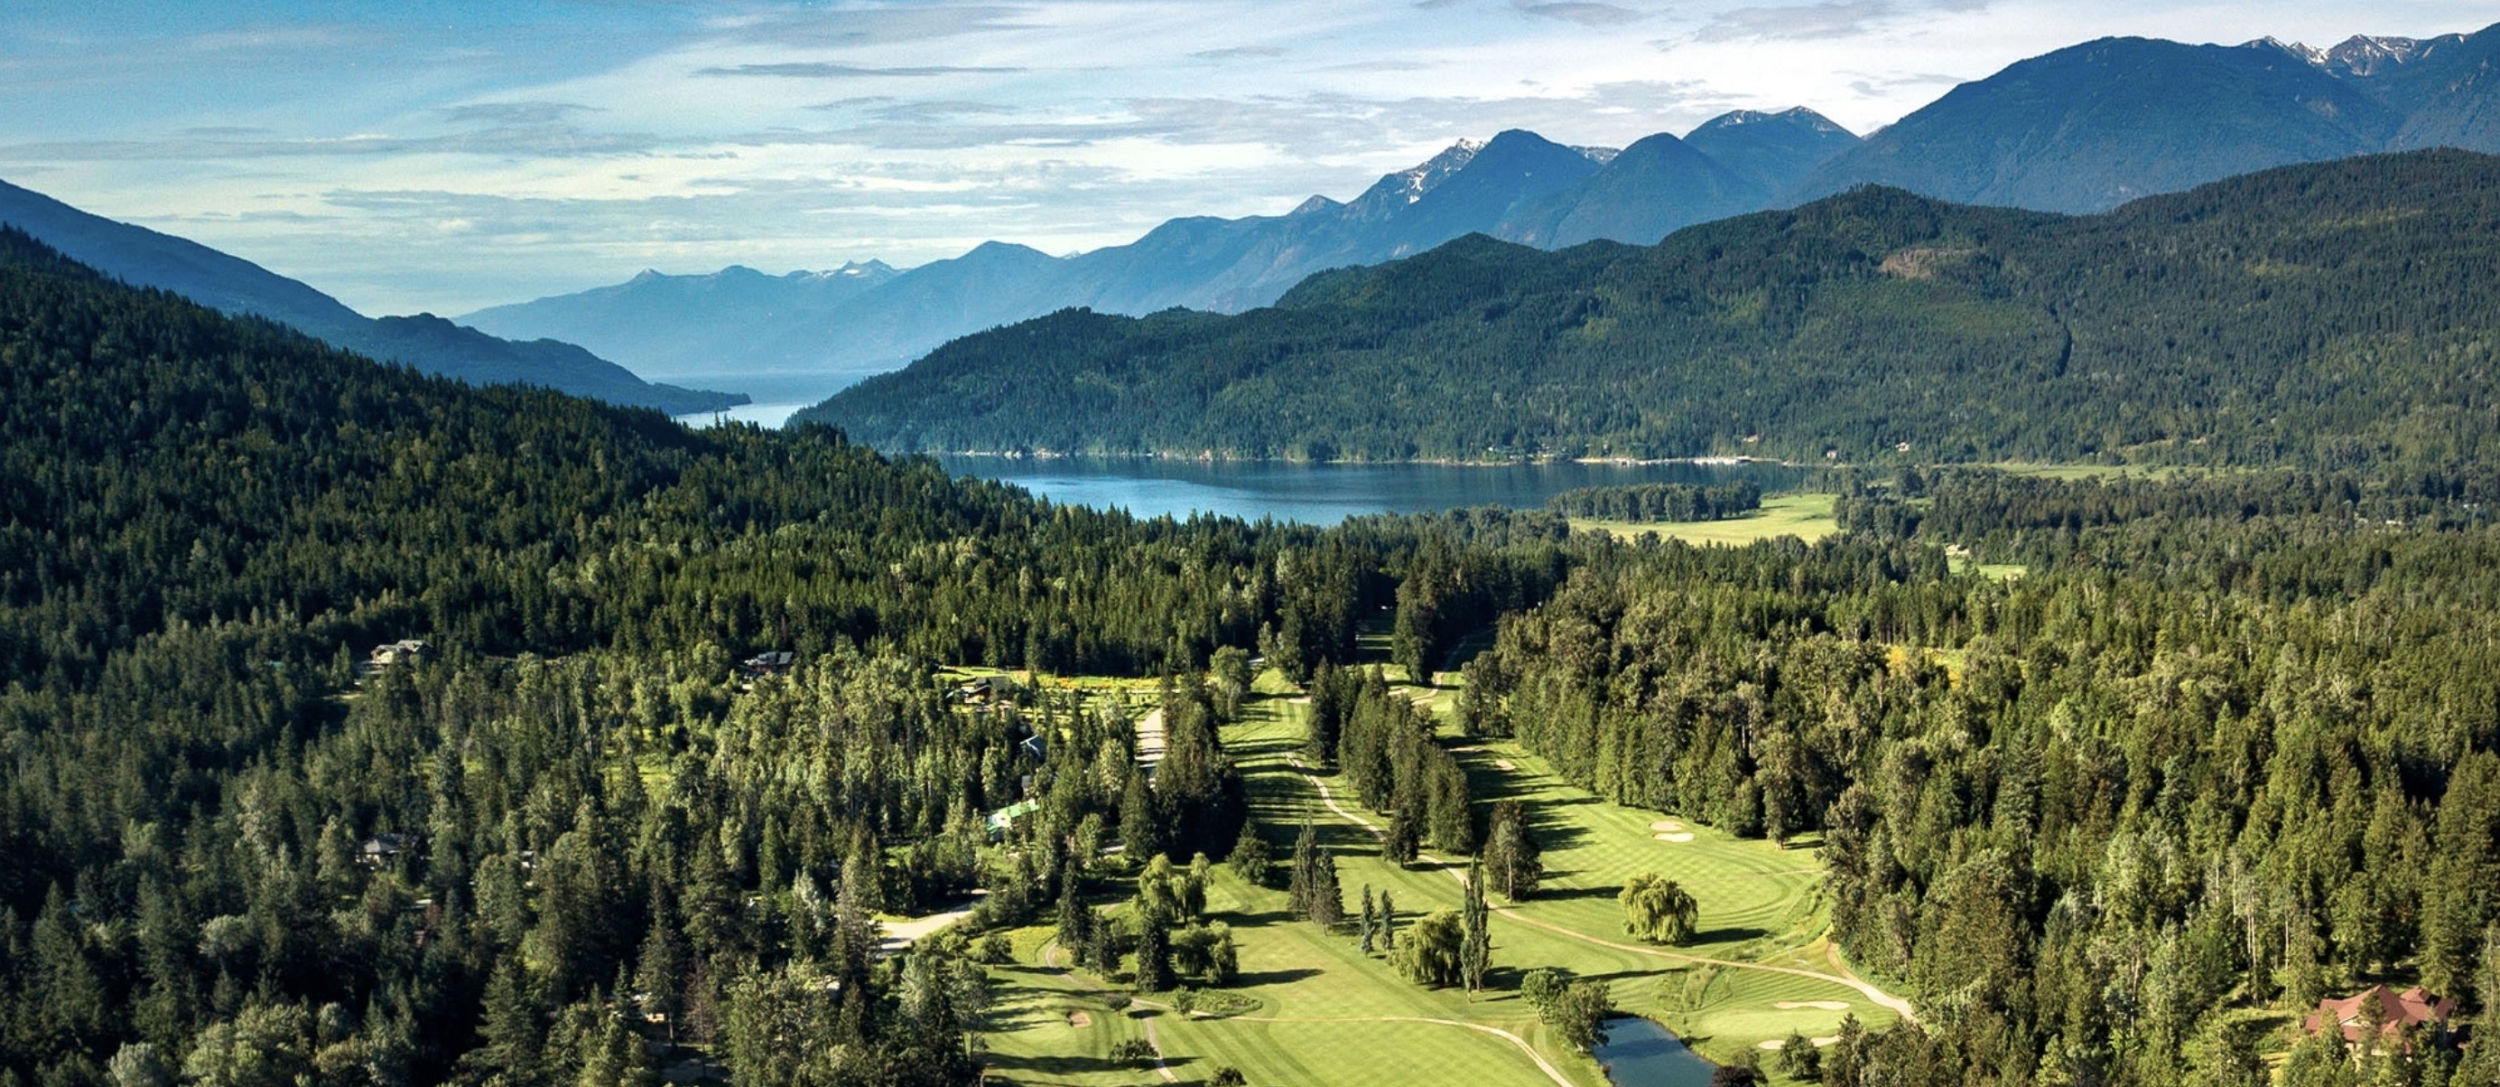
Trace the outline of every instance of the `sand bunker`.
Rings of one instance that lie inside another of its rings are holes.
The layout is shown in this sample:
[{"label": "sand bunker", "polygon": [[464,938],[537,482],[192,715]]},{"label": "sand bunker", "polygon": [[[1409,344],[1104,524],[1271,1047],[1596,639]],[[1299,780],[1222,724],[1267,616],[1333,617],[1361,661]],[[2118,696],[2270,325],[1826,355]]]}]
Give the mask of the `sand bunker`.
[{"label": "sand bunker", "polygon": [[1785,1044],[1785,1039],[1772,1039],[1759,1042],[1757,1048],[1768,1051],[1777,1051],[1783,1049]]},{"label": "sand bunker", "polygon": [[[1772,1039],[1758,1043],[1758,1049],[1769,1051],[1777,1051],[1785,1048],[1785,1039]],[[1816,1037],[1809,1039],[1811,1045],[1817,1048],[1827,1047],[1836,1043],[1840,1039],[1836,1036],[1829,1036]]]},{"label": "sand bunker", "polygon": [[1663,832],[1652,835],[1658,841],[1681,844],[1695,841],[1695,834],[1688,832],[1677,832],[1669,833]]},{"label": "sand bunker", "polygon": [[1662,819],[1654,822],[1649,826],[1651,830],[1661,832],[1679,832],[1685,829],[1684,825],[1675,820]]},{"label": "sand bunker", "polygon": [[1092,1023],[1091,1014],[1082,1010],[1072,1010],[1067,1013],[1066,1018],[1069,1026],[1078,1029],[1089,1027]]},{"label": "sand bunker", "polygon": [[1496,769],[1507,772],[1516,770],[1516,766],[1511,760],[1503,759],[1498,759],[1493,762]]},{"label": "sand bunker", "polygon": [[1789,1010],[1812,1009],[1830,1011],[1845,1011],[1850,1007],[1846,1002],[1838,1001],[1820,1000],[1816,1001],[1783,1001],[1775,1003],[1773,1007],[1779,1010]]},{"label": "sand bunker", "polygon": [[1810,1039],[1811,1043],[1818,1048],[1834,1045],[1840,1040],[1838,1035],[1832,1036],[1821,1036]]}]

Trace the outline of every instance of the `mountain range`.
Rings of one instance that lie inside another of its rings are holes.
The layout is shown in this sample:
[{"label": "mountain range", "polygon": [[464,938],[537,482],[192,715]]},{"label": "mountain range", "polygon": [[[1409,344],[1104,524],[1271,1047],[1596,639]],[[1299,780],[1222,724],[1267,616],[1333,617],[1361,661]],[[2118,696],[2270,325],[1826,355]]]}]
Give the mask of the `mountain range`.
[{"label": "mountain range", "polygon": [[656,408],[673,415],[708,412],[748,402],[748,396],[655,384],[572,343],[539,338],[517,343],[430,314],[368,318],[315,288],[196,242],[96,216],[34,191],[0,181],[0,223],[13,226],[79,262],[134,286],[159,288],[233,315],[258,317],[284,324],[339,348],[475,384],[528,383],[624,405]]},{"label": "mountain range", "polygon": [[[1681,227],[1881,183],[1947,201],[2074,213],[2105,211],[2128,200],[2282,165],[2437,145],[2500,152],[2500,99],[2490,71],[2500,29],[2426,39],[2357,37],[2326,50],[2267,39],[2232,47],[2132,38],[2105,38],[2029,59],[1964,86],[1863,141],[1809,109],[1725,114],[1685,134],[1650,135],[1617,152],[1564,146],[1521,130],[1457,144],[1417,167],[1388,175],[1349,202],[1315,196],[1284,216],[1175,218],[1133,243],[1060,258],[999,241],[908,271],[855,276],[645,275],[618,287],[479,311],[462,319],[503,335],[567,338],[660,374],[767,372],[826,391],[901,365],[954,337],[1073,306],[1136,316],[1176,306],[1231,314],[1270,304],[1312,272],[1403,258],[1471,232],[1551,250],[1600,239],[1646,245]],[[632,331],[646,323],[673,329],[661,337]]]},{"label": "mountain range", "polygon": [[1880,185],[1686,229],[1649,248],[1599,242],[1549,252],[1472,235],[1410,259],[1313,275],[1273,306],[1230,316],[1173,310],[1136,318],[1070,310],[954,341],[902,371],[868,379],[793,419],[829,423],[882,450],[1374,460],[1749,455],[1797,461],[2124,461],[2331,466],[2361,455],[2442,469],[2486,457],[2495,439],[2488,381],[2500,324],[2500,157],[2438,149],[2278,168],[2085,216],[1950,204]]},{"label": "mountain range", "polygon": [[[504,336],[563,338],[624,359],[654,375],[733,373],[812,376],[822,382],[810,400],[872,373],[895,369],[955,336],[1073,306],[1135,315],[1175,307],[1230,313],[1267,305],[1313,272],[1410,256],[1469,233],[1492,232],[1541,244],[1567,244],[1603,236],[1653,242],[1678,227],[1760,207],[1855,137],[1809,109],[1728,114],[1680,138],[1656,135],[1623,150],[1564,146],[1527,131],[1504,131],[1485,141],[1462,141],[1414,168],[1388,174],[1348,202],[1316,195],[1285,215],[1238,218],[1192,217],[1169,220],[1133,243],[1062,257],[999,241],[901,273],[763,275],[736,268],[705,276],[641,275],[622,285],[470,313],[460,319]],[[664,324],[681,332],[650,338],[638,330]]]}]

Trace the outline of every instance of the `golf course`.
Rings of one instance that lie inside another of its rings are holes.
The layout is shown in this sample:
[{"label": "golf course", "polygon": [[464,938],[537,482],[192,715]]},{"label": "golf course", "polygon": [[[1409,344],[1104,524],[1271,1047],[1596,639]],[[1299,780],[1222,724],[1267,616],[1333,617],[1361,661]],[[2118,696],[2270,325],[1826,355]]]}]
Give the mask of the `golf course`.
[{"label": "golf course", "polygon": [[[1285,890],[1248,885],[1220,864],[1207,891],[1207,917],[1230,925],[1240,951],[1234,984],[1197,995],[1192,1015],[1173,1008],[1173,994],[1131,995],[1123,982],[1075,970],[1046,921],[1013,933],[1015,963],[991,969],[999,996],[983,1039],[994,1078],[1028,1085],[1210,1083],[1229,1068],[1249,1084],[1386,1085],[1414,1083],[1606,1085],[1599,1063],[1556,1038],[1517,990],[1522,976],[1541,967],[1609,983],[1615,1009],[1661,1023],[1705,1056],[1724,1062],[1752,1052],[1769,1069],[1773,1048],[1788,1037],[1831,1038],[1847,1015],[1877,1029],[1906,1014],[1908,1005],[1850,972],[1826,940],[1819,859],[1810,839],[1784,847],[1733,837],[1676,815],[1615,806],[1567,784],[1514,744],[1465,740],[1448,721],[1455,674],[1441,673],[1442,686],[1397,688],[1441,720],[1442,742],[1460,758],[1477,801],[1519,800],[1543,853],[1545,881],[1524,903],[1491,898],[1492,965],[1484,992],[1424,988],[1401,975],[1383,953],[1364,954],[1354,934],[1291,919]],[[1465,860],[1424,854],[1405,867],[1381,860],[1377,834],[1383,820],[1298,757],[1308,704],[1271,671],[1221,738],[1243,773],[1255,821],[1281,858],[1306,819],[1335,861],[1350,913],[1365,888],[1393,897],[1401,929],[1429,911],[1460,906]],[[1677,881],[1699,904],[1698,935],[1682,947],[1647,945],[1626,934],[1616,893],[1631,876],[1649,870]],[[1129,888],[1118,878],[1105,881],[1097,906],[1114,909]]]}]

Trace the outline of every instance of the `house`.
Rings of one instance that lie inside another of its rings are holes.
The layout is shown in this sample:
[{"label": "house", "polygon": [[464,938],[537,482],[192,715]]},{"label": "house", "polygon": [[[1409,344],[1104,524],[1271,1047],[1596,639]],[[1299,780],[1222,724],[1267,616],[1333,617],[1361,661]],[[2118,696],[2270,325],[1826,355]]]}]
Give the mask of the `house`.
[{"label": "house", "polygon": [[2398,993],[2384,985],[2377,985],[2347,998],[2322,1000],[2315,1011],[2305,1018],[2302,1028],[2309,1033],[2319,1033],[2331,1025],[2338,1027],[2347,1042],[2358,1045],[2364,1043],[2373,1020],[2379,1024],[2379,1034],[2401,1038],[2408,1030],[2419,1026],[2435,1037],[2444,1036],[2457,1002],[2452,998],[2434,998],[2418,985]]},{"label": "house", "polygon": [[364,841],[359,850],[359,861],[367,867],[380,868],[393,863],[406,846],[405,837],[399,834],[388,833],[377,835]]},{"label": "house", "polygon": [[388,668],[402,662],[411,663],[430,658],[435,654],[428,642],[417,639],[405,639],[394,642],[378,645],[369,654],[369,664],[376,669]]},{"label": "house", "polygon": [[1018,746],[1020,753],[1036,762],[1047,762],[1047,740],[1038,732],[1022,738]]},{"label": "house", "polygon": [[1001,839],[1013,826],[1018,819],[1039,810],[1042,804],[1036,800],[1026,800],[991,812],[985,819],[991,841]]},{"label": "house", "polygon": [[764,651],[740,663],[741,669],[751,676],[758,677],[785,672],[791,669],[795,663],[795,651]]},{"label": "house", "polygon": [[975,678],[956,688],[950,694],[950,700],[964,704],[983,704],[1012,698],[1020,689],[1013,679],[1005,675],[988,675]]}]

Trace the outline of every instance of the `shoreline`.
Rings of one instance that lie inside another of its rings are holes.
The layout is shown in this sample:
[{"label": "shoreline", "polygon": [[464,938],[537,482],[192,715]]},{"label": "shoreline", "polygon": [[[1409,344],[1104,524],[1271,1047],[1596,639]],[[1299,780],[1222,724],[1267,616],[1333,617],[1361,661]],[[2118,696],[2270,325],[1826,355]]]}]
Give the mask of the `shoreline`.
[{"label": "shoreline", "polygon": [[1672,466],[1719,467],[1765,467],[1804,470],[1849,467],[1845,464],[1791,462],[1767,457],[1711,455],[1707,456],[1647,458],[1621,457],[1522,457],[1499,460],[1470,460],[1454,458],[1418,458],[1396,459],[1338,458],[1325,460],[1285,457],[1270,457],[1162,452],[1093,452],[962,450],[900,454],[880,450],[884,455],[1041,462],[1087,460],[1217,464],[1325,466],[1398,466],[1415,465],[1458,468],[1506,468],[1572,465],[1611,467],[1661,467]]}]

